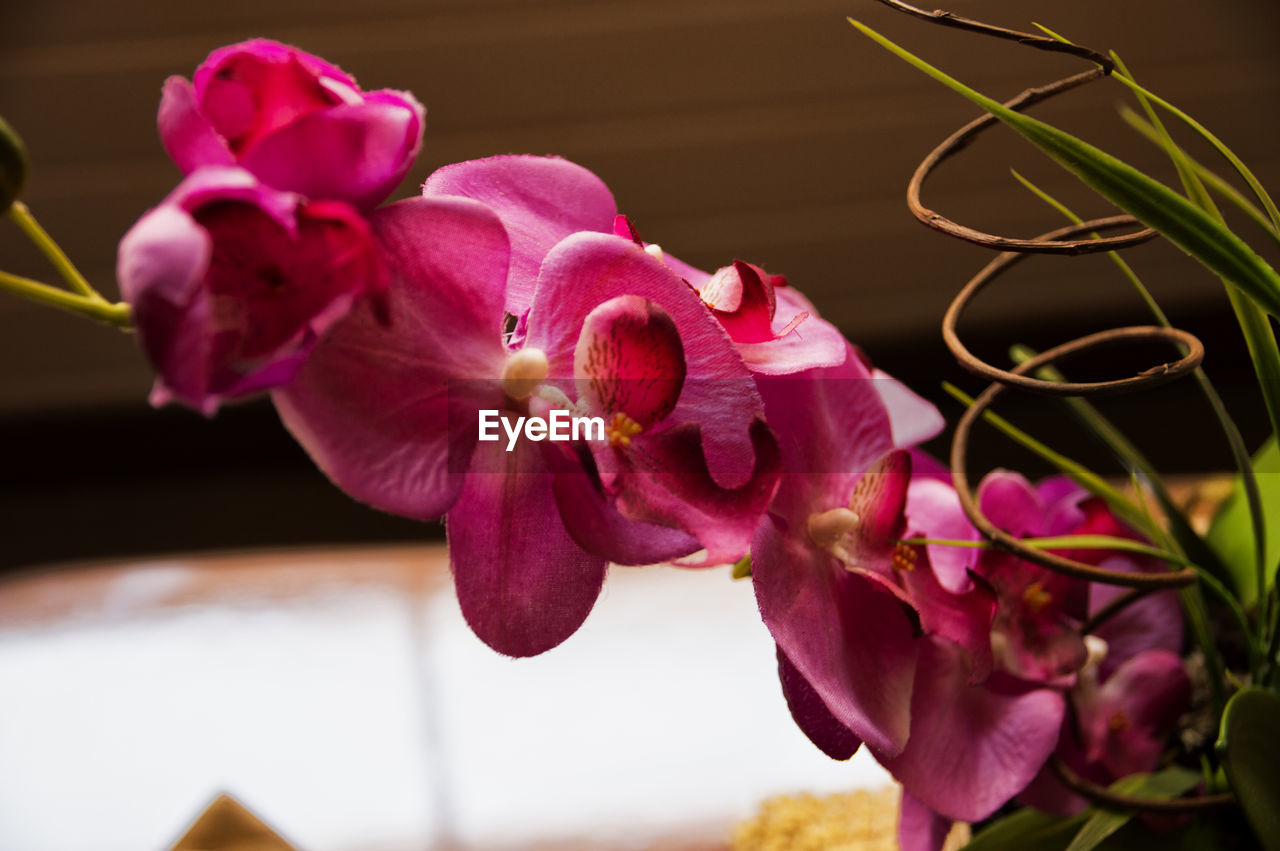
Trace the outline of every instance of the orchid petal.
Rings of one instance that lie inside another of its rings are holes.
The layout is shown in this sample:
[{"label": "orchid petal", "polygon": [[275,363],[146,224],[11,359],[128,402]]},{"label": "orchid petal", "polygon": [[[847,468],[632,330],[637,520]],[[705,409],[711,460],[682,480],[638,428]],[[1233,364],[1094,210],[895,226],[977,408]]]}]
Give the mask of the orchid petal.
[{"label": "orchid petal", "polygon": [[821,698],[783,653],[782,649],[777,647],[777,656],[780,685],[789,710],[795,723],[811,742],[830,758],[841,761],[850,759],[861,746],[861,740],[851,731],[837,720],[826,707]]},{"label": "orchid petal", "polygon": [[696,539],[682,530],[626,518],[605,496],[598,485],[583,467],[575,464],[557,472],[553,486],[555,498],[565,527],[578,545],[588,552],[616,564],[645,565],[664,563],[693,553],[703,546]]},{"label": "orchid petal", "polygon": [[599,595],[605,576],[606,561],[583,551],[565,529],[552,489],[554,476],[544,464],[537,445],[521,440],[511,452],[497,443],[480,443],[457,499],[446,520],[451,565],[462,614],[478,638],[500,653],[518,657],[534,656],[560,644],[582,625]]},{"label": "orchid petal", "polygon": [[902,538],[906,527],[905,508],[909,483],[911,478],[911,455],[905,450],[895,448],[880,458],[857,480],[847,506],[859,519],[856,529],[850,534],[852,563],[862,568],[882,571],[889,568],[897,539]]},{"label": "orchid petal", "polygon": [[1060,693],[1049,689],[999,692],[985,685],[971,687],[968,656],[956,645],[941,638],[922,642],[911,710],[912,723],[906,748],[897,756],[877,755],[911,795],[935,812],[952,819],[973,822],[987,817],[1020,791],[1034,778],[1056,745],[1066,705]]},{"label": "orchid petal", "polygon": [[829,554],[784,535],[771,519],[761,524],[752,547],[752,574],[760,613],[779,647],[837,720],[880,754],[898,754],[906,743],[911,721],[912,687],[915,679],[916,647],[911,622],[896,599],[863,577],[843,570]]},{"label": "orchid petal", "polygon": [[574,373],[580,380],[579,402],[585,410],[605,416],[625,415],[642,429],[648,429],[666,417],[676,406],[686,373],[682,342],[674,321],[661,307],[643,298],[629,295],[616,297],[597,306],[586,316],[574,354]]},{"label": "orchid petal", "polygon": [[741,261],[734,261],[733,265],[719,269],[700,290],[700,297],[712,309],[735,343],[761,343],[776,339],[771,326],[776,304],[772,285],[761,270]]},{"label": "orchid petal", "polygon": [[904,790],[900,804],[898,839],[900,851],[942,851],[947,837],[952,828],[952,821],[934,812],[926,805]]},{"label": "orchid petal", "polygon": [[616,207],[611,193],[600,179],[583,167],[556,157],[520,156],[497,156],[445,166],[429,176],[423,188],[425,196],[456,195],[484,202],[499,216],[511,239],[512,261],[505,308],[508,313],[518,316],[524,313],[532,303],[541,265],[548,252],[564,238],[581,231],[612,233]]},{"label": "orchid petal", "polygon": [[171,76],[164,83],[157,121],[160,137],[165,150],[184,174],[189,174],[201,166],[218,164],[233,165],[235,157],[209,121],[200,112],[195,103],[195,94],[190,81],[178,76]]},{"label": "orchid petal", "polygon": [[935,406],[911,390],[906,385],[879,369],[872,370],[876,388],[888,409],[894,437],[894,445],[901,448],[907,448],[931,439],[941,432],[945,426],[945,420]]},{"label": "orchid petal", "polygon": [[[908,536],[950,540],[963,540],[976,541],[981,538],[964,513],[958,497],[950,484],[931,478],[921,478],[915,465],[919,456],[912,454],[913,478],[908,490],[906,508]],[[929,561],[940,584],[952,593],[962,593],[972,586],[969,571],[974,565],[978,551],[967,547],[943,545],[926,545]]]},{"label": "orchid petal", "polygon": [[1044,533],[1045,507],[1036,491],[1022,475],[1006,470],[994,470],[982,479],[978,489],[977,499],[980,509],[993,524],[1015,537],[1038,536]]},{"label": "orchid petal", "polygon": [[763,405],[749,373],[728,337],[692,290],[659,261],[628,240],[606,234],[578,233],[563,240],[546,257],[527,324],[526,346],[538,348],[548,356],[552,378],[574,378],[574,352],[588,314],[597,305],[621,295],[639,296],[657,305],[672,318],[683,344],[686,369],[685,384],[675,410],[667,418],[671,423],[700,423],[703,449],[711,475],[722,488],[738,488],[750,480],[756,469],[751,431],[753,422],[763,415]]},{"label": "orchid petal", "polygon": [[420,519],[436,518],[447,511],[457,497],[475,434],[477,409],[502,407],[502,397],[495,381],[466,381],[499,374],[503,361],[501,296],[506,274],[508,244],[500,221],[481,204],[456,197],[407,200],[377,211],[371,220],[394,278],[388,297],[389,327],[369,308],[360,309],[333,330],[289,386],[275,392],[274,401],[284,423],[329,477],[352,496],[386,511]]},{"label": "orchid petal", "polygon": [[[1160,649],[1176,653],[1181,652],[1184,638],[1184,625],[1180,603],[1176,591],[1159,591],[1145,596],[1099,626],[1093,633],[1107,642],[1108,651],[1100,666],[1100,676],[1107,678],[1125,661],[1147,650]],[[1126,592],[1126,588],[1092,582],[1089,586],[1089,612],[1094,614],[1108,603]],[[1103,561],[1099,566],[1113,571],[1137,572],[1137,562],[1121,555]]]},{"label": "orchid petal", "polygon": [[334,106],[304,114],[259,140],[242,154],[242,164],[268,184],[314,197],[342,199],[361,209],[371,209],[395,189],[412,164],[422,140],[423,109],[412,96],[404,95],[396,102],[384,99]]},{"label": "orchid petal", "polygon": [[749,550],[753,535],[773,497],[778,481],[779,455],[776,440],[764,420],[756,420],[751,431],[756,467],[750,479],[738,488],[724,488],[716,482],[703,455],[701,428],[695,424],[680,425],[634,441],[626,451],[599,444],[594,451],[621,513],[632,519],[681,529],[697,539],[707,553],[700,565],[708,566],[735,562]]}]

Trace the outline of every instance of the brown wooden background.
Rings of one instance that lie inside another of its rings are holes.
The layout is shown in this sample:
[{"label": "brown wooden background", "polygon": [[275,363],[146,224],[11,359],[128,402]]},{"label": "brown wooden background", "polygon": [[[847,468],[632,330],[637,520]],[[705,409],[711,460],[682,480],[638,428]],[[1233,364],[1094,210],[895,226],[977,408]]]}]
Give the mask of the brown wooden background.
[{"label": "brown wooden background", "polygon": [[[505,152],[560,153],[603,176],[648,240],[709,269],[739,256],[786,275],[878,360],[934,395],[940,378],[957,376],[937,341],[937,324],[950,294],[988,258],[985,252],[926,232],[906,213],[902,190],[917,159],[975,110],[860,37],[843,19],[854,14],[990,94],[1004,96],[1079,68],[1076,62],[917,23],[866,0],[552,0],[362,0],[171,2],[60,0],[9,2],[0,14],[0,111],[25,137],[35,166],[26,201],[99,287],[112,292],[115,243],[135,218],[165,195],[179,177],[155,138],[154,115],[160,84],[169,73],[189,74],[212,47],[259,34],[291,42],[338,62],[367,88],[409,88],[429,107],[425,153],[398,193],[408,196],[432,169],[447,162]],[[149,373],[128,337],[7,297],[0,311],[0,564],[103,552],[335,539],[420,536],[422,530],[350,505],[311,470],[261,403],[242,406],[208,423],[185,411],[154,413],[144,406]],[[956,0],[954,11],[1020,28],[1038,20],[1081,42],[1119,50],[1139,78],[1216,129],[1272,187],[1280,187],[1276,108],[1280,100],[1280,5],[1268,0]],[[1136,300],[1104,261],[1038,260],[979,306],[969,330],[979,350],[995,355],[1016,340],[1045,344],[1109,321],[1141,321]],[[935,206],[966,222],[1029,236],[1061,222],[1012,182],[1010,164],[1089,214],[1108,210],[1020,141],[1000,132],[940,173],[929,197]],[[1177,320],[1211,341],[1209,365],[1242,400],[1245,428],[1256,440],[1260,427],[1218,282],[1164,245],[1136,249],[1133,261]],[[1038,113],[1161,175],[1170,176],[1157,155],[1118,121],[1122,87],[1105,81]],[[1173,437],[1199,434],[1177,395],[1134,408],[1178,424],[1161,430],[1172,465],[1193,468],[1224,463],[1225,455],[1187,453]],[[49,272],[9,226],[0,228],[0,267],[46,279]],[[1051,429],[1060,418],[1056,411],[1038,416]]]}]

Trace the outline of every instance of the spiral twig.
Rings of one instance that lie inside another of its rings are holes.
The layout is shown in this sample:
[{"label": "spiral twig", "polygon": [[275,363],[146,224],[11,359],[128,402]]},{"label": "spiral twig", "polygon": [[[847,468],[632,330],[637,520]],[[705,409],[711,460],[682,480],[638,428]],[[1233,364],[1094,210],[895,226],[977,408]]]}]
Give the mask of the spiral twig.
[{"label": "spiral twig", "polygon": [[[1134,392],[1177,379],[1193,372],[1204,358],[1203,344],[1190,333],[1176,328],[1155,326],[1118,327],[1077,338],[1045,351],[1007,371],[977,358],[961,341],[956,327],[968,303],[988,284],[1031,254],[1079,255],[1120,249],[1147,241],[1158,234],[1129,215],[1117,215],[1057,229],[1030,239],[999,236],[962,225],[927,207],[920,198],[924,182],[940,164],[966,148],[976,136],[998,122],[996,116],[987,113],[963,126],[931,151],[916,168],[907,190],[908,207],[919,221],[940,233],[1002,252],[967,283],[948,306],[942,325],[943,340],[963,368],[991,382],[962,415],[955,429],[950,461],[954,487],[964,512],[979,531],[996,546],[1047,569],[1077,578],[1130,589],[1085,621],[1081,629],[1087,633],[1155,590],[1188,586],[1198,581],[1195,568],[1146,573],[1109,570],[1027,546],[991,522],[980,510],[967,478],[967,448],[973,425],[1009,386],[1046,396],[1088,396]],[[989,25],[940,10],[928,12],[898,0],[878,0],[891,8],[933,23],[1011,41],[1037,49],[1073,55],[1094,63],[1091,69],[1024,91],[1004,105],[1019,111],[1112,73],[1113,61],[1098,51],[1039,35]],[[1134,342],[1166,342],[1178,348],[1181,357],[1127,377],[1105,381],[1072,382],[1040,380],[1031,375],[1032,371],[1082,353]],[[1120,794],[1086,780],[1055,756],[1050,759],[1051,770],[1074,792],[1101,806],[1146,812],[1194,813],[1229,805],[1235,800],[1231,793],[1170,800]],[[1133,231],[1118,236],[1100,237],[1095,233],[1135,227]]]}]

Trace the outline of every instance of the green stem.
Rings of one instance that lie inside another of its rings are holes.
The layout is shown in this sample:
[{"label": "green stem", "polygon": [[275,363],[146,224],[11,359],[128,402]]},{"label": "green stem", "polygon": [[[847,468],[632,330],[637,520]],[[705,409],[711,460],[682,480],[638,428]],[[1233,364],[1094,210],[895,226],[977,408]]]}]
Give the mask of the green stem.
[{"label": "green stem", "polygon": [[101,322],[123,328],[131,326],[131,309],[127,303],[110,303],[100,297],[92,298],[70,292],[36,281],[0,271],[0,290],[49,306]]},{"label": "green stem", "polygon": [[94,289],[79,271],[61,248],[38,223],[25,204],[16,200],[8,210],[8,215],[49,260],[72,289],[84,297],[107,303],[105,299]]},{"label": "green stem", "polygon": [[[1020,538],[1019,543],[1036,549],[1051,550],[1081,549],[1122,551],[1145,555],[1184,566],[1195,566],[1186,558],[1176,553],[1130,539],[1101,535],[1067,535],[1063,536]],[[944,539],[936,538],[906,538],[899,542],[910,545],[934,545],[986,549],[996,547],[992,542],[985,540]]]}]

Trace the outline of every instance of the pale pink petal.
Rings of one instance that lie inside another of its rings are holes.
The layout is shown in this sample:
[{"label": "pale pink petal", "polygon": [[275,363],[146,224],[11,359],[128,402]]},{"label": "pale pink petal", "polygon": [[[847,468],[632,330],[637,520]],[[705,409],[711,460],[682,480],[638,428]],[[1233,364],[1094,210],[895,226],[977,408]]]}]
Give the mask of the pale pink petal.
[{"label": "pale pink petal", "polygon": [[[964,513],[954,489],[949,484],[934,478],[922,478],[917,467],[919,455],[913,454],[913,478],[908,491],[906,509],[908,536],[948,540],[977,541],[981,538]],[[975,564],[979,549],[938,544],[926,546],[929,560],[940,584],[952,593],[961,593],[971,587],[969,572]]]},{"label": "pale pink petal", "polygon": [[888,409],[893,431],[895,447],[907,448],[926,441],[938,435],[945,426],[945,420],[935,406],[912,391],[904,384],[878,369],[873,369],[876,388]]}]

